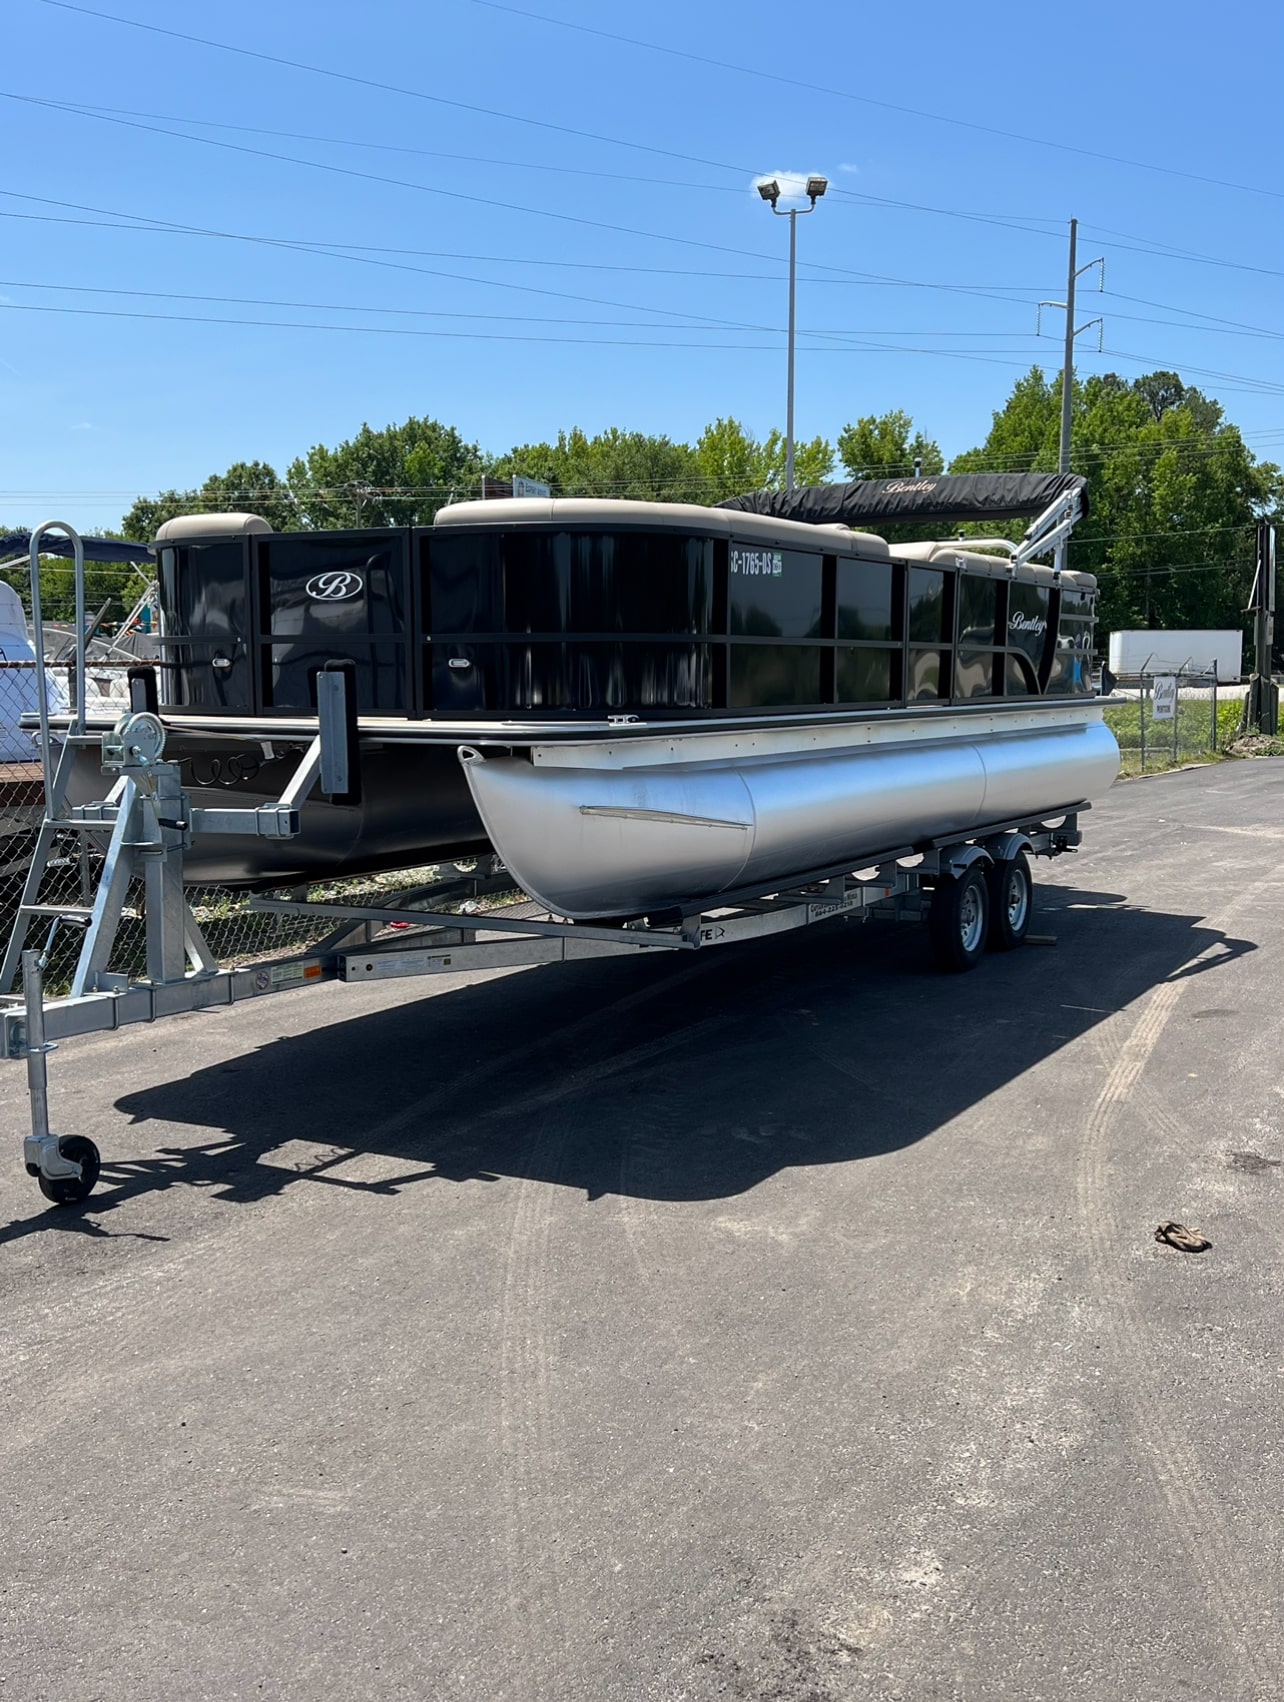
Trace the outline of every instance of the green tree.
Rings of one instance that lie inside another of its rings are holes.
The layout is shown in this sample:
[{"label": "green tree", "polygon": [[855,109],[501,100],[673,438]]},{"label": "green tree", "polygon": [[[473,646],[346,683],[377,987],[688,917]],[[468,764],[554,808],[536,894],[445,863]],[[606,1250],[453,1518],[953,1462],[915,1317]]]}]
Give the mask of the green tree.
[{"label": "green tree", "polygon": [[[705,428],[694,449],[708,493],[704,500],[714,502],[755,490],[785,488],[786,446],[783,434],[774,428],[763,441],[758,439],[734,417],[719,418]],[[831,474],[834,464],[834,448],[825,438],[819,436],[795,444],[795,481],[800,486],[822,483]]]},{"label": "green tree", "polygon": [[210,475],[198,490],[183,492],[170,489],[153,498],[138,498],[122,521],[123,536],[133,541],[150,542],[165,521],[186,514],[213,512],[251,512],[268,521],[275,530],[296,529],[301,523],[289,488],[267,462],[235,462],[225,473]]},{"label": "green tree", "polygon": [[412,417],[404,423],[375,430],[365,423],[354,437],[331,449],[319,444],[291,463],[287,475],[290,497],[297,510],[296,525],[330,528],[426,524],[444,503],[479,490],[484,463],[478,446],[466,442],[455,429],[431,419]]},{"label": "green tree", "polygon": [[773,469],[765,446],[734,417],[719,418],[705,427],[696,445],[696,454],[702,478],[707,482],[708,500],[713,502],[766,487],[771,482]]},{"label": "green tree", "polygon": [[1059,460],[1060,378],[1047,378],[1037,366],[1018,380],[1003,407],[993,413],[990,430],[983,444],[954,458],[949,470],[955,472],[1055,470]]},{"label": "green tree", "polygon": [[[1091,512],[1074,531],[1069,554],[1070,567],[1097,573],[1101,587],[1100,627],[1103,632],[1124,627],[1248,627],[1243,611],[1252,574],[1253,534],[1257,518],[1284,508],[1284,484],[1277,466],[1256,461],[1218,403],[1166,370],[1128,381],[1112,373],[1075,382],[1072,399],[1072,469],[1087,477]],[[1060,380],[1035,368],[1019,380],[1003,408],[995,412],[986,442],[954,459],[952,472],[1055,470],[1059,460]],[[1019,538],[1021,523],[1000,530]]]},{"label": "green tree", "polygon": [[498,478],[520,473],[548,482],[555,495],[695,502],[706,500],[696,451],[665,436],[610,428],[590,438],[581,428],[560,432],[556,444],[543,443],[520,446],[496,460],[492,469]]},{"label": "green tree", "polygon": [[[829,479],[834,469],[835,461],[834,447],[822,436],[795,442],[795,477],[797,485],[802,486],[823,483]],[[773,431],[768,438],[773,467],[773,483],[783,488],[785,464],[785,443],[780,433]]]},{"label": "green tree", "polygon": [[919,431],[912,431],[912,416],[901,410],[892,410],[881,415],[862,416],[842,429],[837,440],[838,454],[851,479],[911,476],[917,463],[924,475],[940,474],[944,469],[944,460],[938,444]]}]

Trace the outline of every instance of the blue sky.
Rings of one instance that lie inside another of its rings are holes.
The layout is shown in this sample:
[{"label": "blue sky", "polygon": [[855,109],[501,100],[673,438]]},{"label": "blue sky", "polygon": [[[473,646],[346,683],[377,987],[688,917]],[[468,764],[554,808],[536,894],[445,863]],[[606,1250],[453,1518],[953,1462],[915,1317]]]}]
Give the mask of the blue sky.
[{"label": "blue sky", "polygon": [[1105,354],[1081,337],[1079,371],[1174,369],[1219,398],[1262,458],[1284,459],[1284,339],[1278,119],[1264,91],[1284,49],[1284,12],[1252,2],[1223,30],[1190,1],[1054,7],[864,7],[817,0],[803,12],[756,0],[655,0],[646,8],[541,0],[516,10],[475,0],[162,4],[157,0],[95,0],[94,10],[343,74],[322,75],[37,0],[7,0],[4,63],[1,106],[0,523],[60,517],[86,527],[116,524],[135,494],[190,485],[244,457],[284,465],[312,444],[427,413],[496,451],[570,427],[627,426],[690,440],[716,415],[734,414],[760,434],[784,422],[786,230],[752,190],[755,173],[824,172],[833,189],[799,228],[798,435],[834,434],[855,416],[901,406],[951,454],[980,441],[1014,379],[1035,360],[1059,370],[1061,315],[1048,311],[1036,340],[1036,302],[1064,295],[1067,219],[1080,218],[1080,260],[1106,257],[1106,294],[1083,293],[1079,318],[1105,315]]}]

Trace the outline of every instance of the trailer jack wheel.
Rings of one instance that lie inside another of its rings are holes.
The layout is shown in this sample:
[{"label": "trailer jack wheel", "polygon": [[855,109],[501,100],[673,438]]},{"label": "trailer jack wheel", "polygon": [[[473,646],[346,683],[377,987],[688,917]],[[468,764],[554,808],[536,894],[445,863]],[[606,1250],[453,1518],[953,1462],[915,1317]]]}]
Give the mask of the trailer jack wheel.
[{"label": "trailer jack wheel", "polygon": [[59,1139],[58,1150],[63,1159],[80,1164],[81,1172],[78,1177],[48,1178],[42,1171],[38,1175],[38,1184],[43,1195],[54,1204],[63,1205],[79,1203],[89,1196],[98,1180],[101,1168],[100,1151],[92,1141],[83,1137],[73,1136]]},{"label": "trailer jack wheel", "polygon": [[985,952],[990,915],[990,890],[983,870],[975,864],[959,876],[942,876],[935,887],[929,914],[929,926],[934,956],[939,967],[947,972],[960,973],[976,968]]}]

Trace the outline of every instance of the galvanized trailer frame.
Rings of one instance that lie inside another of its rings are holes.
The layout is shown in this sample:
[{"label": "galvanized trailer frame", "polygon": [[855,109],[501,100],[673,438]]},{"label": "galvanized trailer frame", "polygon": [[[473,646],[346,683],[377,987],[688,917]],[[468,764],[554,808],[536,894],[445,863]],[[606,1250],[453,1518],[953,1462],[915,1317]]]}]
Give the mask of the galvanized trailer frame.
[{"label": "galvanized trailer frame", "polygon": [[[1078,846],[1081,799],[1032,819],[990,822],[969,833],[887,848],[856,869],[834,865],[805,872],[770,887],[724,892],[703,908],[599,925],[568,921],[522,899],[484,906],[512,883],[499,868],[457,873],[378,905],[267,897],[250,901],[258,911],[314,917],[334,924],[315,947],[243,968],[220,968],[184,895],[183,857],[197,835],[229,833],[288,838],[299,832],[299,808],[318,784],[327,795],[344,792],[350,764],[345,676],[337,672],[327,681],[318,730],[278,800],[258,808],[193,808],[175,763],[164,761],[164,717],[140,708],[103,736],[86,733],[81,710],[74,714],[57,768],[48,780],[45,818],[19,914],[0,972],[0,1054],[27,1063],[31,1131],[24,1139],[24,1164],[49,1200],[66,1205],[86,1198],[97,1180],[101,1158],[91,1140],[50,1132],[46,1059],[59,1041],[334,981],[362,982],[656,952],[692,952],[777,934],[840,918],[929,916],[938,960],[946,969],[972,969],[985,948],[990,919],[1000,946],[1019,945],[1028,925],[1031,897],[1027,854],[1054,857]],[[56,834],[78,834],[103,851],[103,869],[91,902],[78,907],[40,904],[40,880]],[[111,971],[112,951],[130,885],[141,878],[145,892],[146,975],[134,980]],[[116,777],[104,800],[75,808],[66,803],[66,777],[76,747],[101,744],[104,771]],[[53,939],[60,926],[84,930],[69,994],[46,1000],[42,983]],[[78,588],[83,593],[83,553],[72,528],[49,522],[31,535],[32,579],[37,645],[41,644],[37,560],[40,537],[55,525],[75,544]],[[31,926],[49,923],[44,949],[26,945]],[[49,720],[42,675],[41,730],[49,751]],[[393,922],[414,932],[378,939],[375,932]],[[83,679],[83,635],[78,648],[77,675]],[[11,991],[21,968],[22,992]]]}]

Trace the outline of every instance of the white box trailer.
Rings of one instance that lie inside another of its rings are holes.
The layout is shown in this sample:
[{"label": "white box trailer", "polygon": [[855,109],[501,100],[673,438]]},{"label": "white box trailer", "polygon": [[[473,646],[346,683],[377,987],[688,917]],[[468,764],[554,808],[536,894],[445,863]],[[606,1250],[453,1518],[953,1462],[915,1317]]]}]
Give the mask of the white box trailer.
[{"label": "white box trailer", "polygon": [[1113,631],[1109,636],[1108,668],[1118,678],[1133,678],[1141,674],[1216,673],[1217,680],[1235,682],[1242,676],[1243,633],[1238,629],[1193,629]]}]

